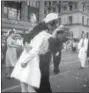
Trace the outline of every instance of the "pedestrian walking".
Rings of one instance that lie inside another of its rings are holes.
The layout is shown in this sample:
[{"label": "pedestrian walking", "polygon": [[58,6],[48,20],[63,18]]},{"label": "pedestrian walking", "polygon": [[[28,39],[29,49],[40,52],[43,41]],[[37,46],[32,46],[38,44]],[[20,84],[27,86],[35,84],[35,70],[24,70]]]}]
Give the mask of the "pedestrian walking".
[{"label": "pedestrian walking", "polygon": [[55,75],[56,74],[60,72],[59,65],[61,61],[61,55],[62,47],[62,43],[64,43],[61,37],[62,36],[63,38],[63,35],[62,34],[65,29],[64,30],[64,25],[60,25],[60,28],[58,33],[57,34],[55,41],[55,46],[56,46],[53,51],[53,56],[54,70]]},{"label": "pedestrian walking", "polygon": [[79,42],[78,47],[79,52],[78,55],[79,60],[81,65],[80,69],[83,69],[85,66],[86,59],[87,57],[87,53],[88,43],[88,39],[87,39],[85,34],[82,34],[82,37]]},{"label": "pedestrian walking", "polygon": [[54,73],[57,74],[60,72],[59,65],[60,67],[61,58],[61,56],[62,52],[61,54],[62,48],[63,43],[64,43],[68,40],[70,39],[68,37],[71,37],[67,35],[69,34],[69,31],[66,31],[66,27],[64,25],[60,25],[59,28],[59,32],[58,30],[57,35],[54,43],[55,47],[53,50],[53,57],[54,69]]},{"label": "pedestrian walking", "polygon": [[8,79],[10,76],[11,71],[15,65],[17,61],[17,57],[16,50],[17,46],[14,39],[13,39],[15,35],[15,31],[13,30],[12,29],[9,33],[9,35],[7,39],[7,45],[6,58],[6,63],[7,71],[6,69],[7,74],[6,72]]},{"label": "pedestrian walking", "polygon": [[73,53],[77,52],[76,51],[76,47],[77,45],[75,39],[73,39],[72,48]]}]

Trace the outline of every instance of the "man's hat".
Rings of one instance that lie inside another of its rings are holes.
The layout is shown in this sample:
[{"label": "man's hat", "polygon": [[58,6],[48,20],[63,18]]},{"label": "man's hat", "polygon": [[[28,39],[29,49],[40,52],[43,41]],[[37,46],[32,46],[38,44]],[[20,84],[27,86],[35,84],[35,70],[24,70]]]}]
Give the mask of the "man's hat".
[{"label": "man's hat", "polygon": [[13,30],[15,34],[16,33],[16,29],[12,29],[12,32]]},{"label": "man's hat", "polygon": [[50,23],[48,22],[55,20],[59,18],[58,15],[58,13],[50,13],[42,20],[46,23]]},{"label": "man's hat", "polygon": [[65,26],[64,25],[60,25],[57,29],[58,29],[57,33],[63,33],[65,30]]},{"label": "man's hat", "polygon": [[65,30],[65,26],[64,25],[60,25],[59,27],[59,31],[60,30],[64,31]]}]

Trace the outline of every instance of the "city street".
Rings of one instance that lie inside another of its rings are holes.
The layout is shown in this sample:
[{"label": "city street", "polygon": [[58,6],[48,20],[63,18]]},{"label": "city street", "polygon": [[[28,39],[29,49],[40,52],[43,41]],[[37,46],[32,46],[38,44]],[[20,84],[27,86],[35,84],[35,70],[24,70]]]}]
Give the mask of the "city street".
[{"label": "city street", "polygon": [[[53,74],[53,64],[51,64],[50,69],[50,79],[51,87],[53,92],[89,92],[89,67],[87,61],[86,63],[86,67],[83,69],[79,69],[80,67],[80,62],[79,62],[77,57],[77,53],[73,53],[70,51],[63,51],[62,54],[62,58],[61,63],[59,67],[60,67],[60,73],[56,75]],[[4,67],[2,67],[2,92],[19,92],[21,91],[20,86],[20,85],[19,81],[13,79],[11,80],[6,79],[4,76]]]}]

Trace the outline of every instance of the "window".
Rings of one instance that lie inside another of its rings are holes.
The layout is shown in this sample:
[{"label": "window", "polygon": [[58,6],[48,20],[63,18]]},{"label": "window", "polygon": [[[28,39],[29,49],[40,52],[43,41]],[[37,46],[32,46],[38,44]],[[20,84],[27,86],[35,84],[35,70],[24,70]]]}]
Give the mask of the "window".
[{"label": "window", "polygon": [[8,7],[4,7],[4,17],[7,18],[8,16]]},{"label": "window", "polygon": [[54,6],[53,11],[54,12],[56,12],[56,8]]},{"label": "window", "polygon": [[61,23],[61,18],[59,18],[59,26]]},{"label": "window", "polygon": [[12,8],[8,7],[8,17],[9,19],[13,19],[16,20],[14,19],[20,20],[20,10],[16,9],[17,8]]},{"label": "window", "polygon": [[51,12],[51,7],[48,7],[48,12]]},{"label": "window", "polygon": [[36,2],[36,7],[39,8],[39,3],[41,2],[37,1]]},{"label": "window", "polygon": [[78,6],[77,2],[74,2],[74,9],[77,9],[78,7]]},{"label": "window", "polygon": [[69,16],[69,23],[72,24],[72,16]]},{"label": "window", "polygon": [[89,27],[89,18],[87,18],[87,24]]},{"label": "window", "polygon": [[72,5],[69,6],[70,11],[72,11]]},{"label": "window", "polygon": [[82,16],[82,24],[84,24],[84,16]]},{"label": "window", "polygon": [[12,19],[16,19],[17,15],[17,10],[13,8],[8,8],[8,18]]},{"label": "window", "polygon": [[31,2],[29,0],[29,6]]},{"label": "window", "polygon": [[51,5],[51,1],[49,1],[49,5]]},{"label": "window", "polygon": [[71,12],[73,9],[72,5],[72,1],[69,2],[69,8]]},{"label": "window", "polygon": [[66,11],[67,10],[67,6],[65,6],[67,5],[63,6],[63,10]]},{"label": "window", "polygon": [[47,5],[47,1],[44,1],[44,5],[46,6]]},{"label": "window", "polygon": [[17,13],[17,20],[20,20],[20,10],[18,10]]},{"label": "window", "polygon": [[61,6],[58,7],[58,11],[60,14],[61,10]]},{"label": "window", "polygon": [[58,2],[54,1],[52,3],[53,5],[57,5],[55,4]]},{"label": "window", "polygon": [[44,9],[44,14],[47,14],[47,9]]},{"label": "window", "polygon": [[84,3],[83,6],[83,13],[85,9]]}]

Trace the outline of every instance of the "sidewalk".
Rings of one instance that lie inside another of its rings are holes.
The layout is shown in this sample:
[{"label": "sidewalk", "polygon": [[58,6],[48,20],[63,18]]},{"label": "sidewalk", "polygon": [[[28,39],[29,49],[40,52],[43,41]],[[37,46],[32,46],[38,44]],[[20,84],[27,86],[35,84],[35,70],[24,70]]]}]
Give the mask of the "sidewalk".
[{"label": "sidewalk", "polygon": [[89,67],[86,67],[86,68],[79,70],[81,69],[77,69],[69,71],[68,71],[65,73],[60,74],[55,76],[52,76],[50,80],[53,93],[54,92],[89,92]]},{"label": "sidewalk", "polygon": [[[53,72],[53,65],[51,66],[50,71],[50,81],[53,93],[54,92],[89,92],[89,67],[85,67],[85,68],[80,70],[79,68],[80,66],[80,62],[78,60],[76,52],[75,54],[70,51],[69,52],[67,51],[68,52],[63,52],[62,54],[62,58],[61,63],[59,67],[60,69],[60,73],[58,75],[54,75]],[[16,80],[9,80],[5,78],[4,77],[5,69],[5,65],[3,65],[2,72],[2,90],[5,92],[19,92],[21,91],[20,86],[20,82]],[[86,66],[89,66],[87,63]]]}]

